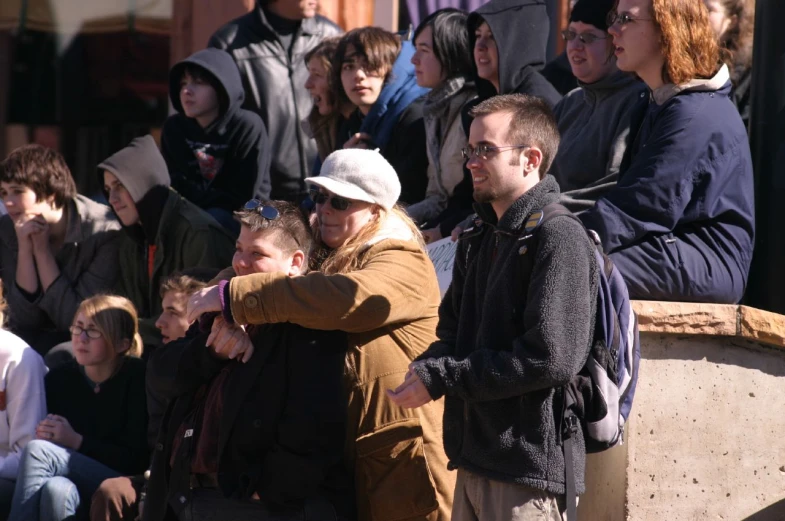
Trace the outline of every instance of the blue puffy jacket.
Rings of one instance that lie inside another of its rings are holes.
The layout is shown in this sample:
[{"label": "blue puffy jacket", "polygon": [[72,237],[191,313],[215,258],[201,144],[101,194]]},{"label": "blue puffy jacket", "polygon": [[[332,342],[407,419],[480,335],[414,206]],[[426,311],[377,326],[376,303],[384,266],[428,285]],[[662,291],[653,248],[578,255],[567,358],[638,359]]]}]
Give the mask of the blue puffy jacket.
[{"label": "blue puffy jacket", "polygon": [[634,146],[629,167],[623,171],[616,187],[580,216],[586,226],[598,232],[605,249],[626,279],[633,299],[727,303],[737,303],[744,294],[754,243],[754,198],[752,165],[747,133],[737,110],[729,98],[731,87],[727,68],[723,67],[713,79],[693,81],[683,86],[666,85],[653,93]]}]

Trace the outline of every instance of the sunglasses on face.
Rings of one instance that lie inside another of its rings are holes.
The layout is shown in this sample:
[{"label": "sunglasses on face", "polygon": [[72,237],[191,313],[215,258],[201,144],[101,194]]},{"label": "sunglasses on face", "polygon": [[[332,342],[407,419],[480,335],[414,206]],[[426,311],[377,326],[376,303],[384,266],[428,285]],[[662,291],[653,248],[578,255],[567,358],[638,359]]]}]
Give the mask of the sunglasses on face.
[{"label": "sunglasses on face", "polygon": [[275,208],[271,206],[266,206],[263,202],[256,199],[254,199],[247,202],[244,206],[244,210],[254,210],[258,213],[264,218],[271,221],[277,219],[280,215],[279,211]]},{"label": "sunglasses on face", "polygon": [[313,202],[318,205],[323,205],[329,201],[332,208],[338,211],[345,211],[351,206],[352,202],[348,199],[338,196],[333,195],[331,196],[318,190],[310,190],[310,196]]},{"label": "sunglasses on face", "polygon": [[102,333],[96,329],[85,329],[77,325],[73,325],[69,327],[70,333],[75,337],[81,336],[82,332],[87,334],[88,338],[93,339],[98,339],[102,337]]},{"label": "sunglasses on face", "polygon": [[590,33],[583,33],[579,34],[571,30],[563,30],[561,34],[563,39],[566,41],[571,41],[577,38],[579,41],[585,45],[589,45],[593,43],[598,40],[604,40],[610,38],[607,35],[603,37]]},{"label": "sunglasses on face", "polygon": [[638,18],[633,17],[629,12],[623,12],[619,13],[614,11],[612,11],[607,14],[606,22],[609,28],[612,26],[617,24],[621,26],[624,26],[633,22],[640,21],[653,21],[652,19]]}]

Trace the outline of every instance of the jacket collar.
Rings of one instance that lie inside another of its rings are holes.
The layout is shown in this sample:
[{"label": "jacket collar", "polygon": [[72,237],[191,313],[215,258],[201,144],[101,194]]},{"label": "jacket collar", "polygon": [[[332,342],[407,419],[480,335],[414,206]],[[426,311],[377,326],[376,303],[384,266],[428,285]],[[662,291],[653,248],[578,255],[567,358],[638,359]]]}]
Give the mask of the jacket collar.
[{"label": "jacket collar", "polygon": [[596,82],[588,84],[578,81],[579,85],[583,90],[586,103],[594,103],[608,97],[632,84],[640,82],[634,75],[623,71],[617,70],[616,71]]},{"label": "jacket collar", "polygon": [[[119,223],[115,221],[111,209],[78,194],[78,195],[66,203],[64,211],[66,219],[66,231],[64,241],[66,243],[77,243],[85,241],[98,232],[111,229],[120,229]],[[112,223],[116,223],[116,228],[111,226]]]},{"label": "jacket collar", "polygon": [[488,224],[503,232],[514,234],[518,232],[524,224],[529,215],[534,211],[542,208],[549,204],[557,201],[560,192],[558,183],[552,175],[548,174],[538,183],[517,200],[513,204],[498,220],[490,203],[474,204],[475,210],[484,223]]},{"label": "jacket collar", "polygon": [[406,241],[411,241],[415,239],[413,232],[407,224],[399,217],[393,213],[389,213],[380,231],[363,246],[362,250],[365,251],[374,245],[384,240],[390,239]]},{"label": "jacket collar", "polygon": [[77,243],[83,241],[85,238],[83,232],[82,221],[82,217],[86,212],[84,205],[84,203],[76,198],[67,202],[65,207],[66,225],[66,231],[64,241],[64,243]]},{"label": "jacket collar", "polygon": [[[318,15],[314,16],[314,17],[302,19],[299,31],[294,35],[313,35],[318,34],[318,28],[319,24],[318,19]],[[261,27],[273,34],[277,34],[269,22],[263,7],[257,2],[255,11],[256,13],[256,18]]]},{"label": "jacket collar", "polygon": [[654,90],[651,94],[652,98],[657,105],[662,105],[670,99],[683,92],[712,92],[720,90],[730,79],[729,69],[726,65],[722,65],[718,72],[712,78],[704,79],[694,79],[688,82],[681,84],[668,83]]}]

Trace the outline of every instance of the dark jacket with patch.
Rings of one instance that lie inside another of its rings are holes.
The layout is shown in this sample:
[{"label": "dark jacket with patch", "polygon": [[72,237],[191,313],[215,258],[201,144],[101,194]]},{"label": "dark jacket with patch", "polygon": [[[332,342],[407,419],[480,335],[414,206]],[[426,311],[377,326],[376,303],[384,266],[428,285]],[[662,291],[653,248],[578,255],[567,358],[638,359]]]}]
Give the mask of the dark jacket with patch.
[{"label": "dark jacket with patch", "polygon": [[[266,201],[270,194],[270,168],[271,150],[266,128],[258,114],[241,108],[245,98],[245,93],[237,66],[228,54],[216,49],[204,49],[177,64],[170,71],[170,100],[177,113],[165,121],[161,137],[161,150],[168,167],[172,185],[179,193],[202,209],[219,208],[232,212],[242,207],[244,203],[255,197]],[[218,118],[204,129],[195,119],[185,116],[180,98],[180,82],[188,65],[198,66],[212,75],[224,91],[217,94],[220,106]]]},{"label": "dark jacket with patch", "polygon": [[258,4],[252,11],[228,23],[216,31],[207,45],[224,50],[232,56],[240,71],[247,96],[245,107],[259,114],[267,127],[273,154],[270,168],[271,186],[270,199],[294,200],[305,196],[307,189],[303,180],[309,175],[316,156],[316,143],[303,132],[300,122],[310,111],[312,104],[311,98],[304,86],[308,76],[304,56],[325,38],[338,35],[341,31],[339,27],[322,16],[304,19],[294,36],[294,42],[290,49],[285,47],[271,25],[263,8]]},{"label": "dark jacket with patch", "polygon": [[354,494],[350,475],[343,463],[347,408],[347,399],[343,383],[343,372],[347,342],[346,333],[309,330],[293,324],[275,324],[255,327],[250,334],[256,349],[248,363],[217,359],[205,345],[206,335],[168,344],[156,352],[148,367],[148,388],[171,400],[155,449],[144,512],[146,521],[174,519],[170,505],[178,510],[188,502],[191,459],[189,455],[199,434],[197,425],[193,436],[183,440],[174,467],[170,466],[173,438],[194,405],[198,389],[211,381],[228,366],[232,366],[222,391],[223,401],[217,449],[219,487],[226,497],[245,501],[255,494],[271,509],[283,507],[296,508],[311,499],[327,500],[341,516],[352,517]]},{"label": "dark jacket with patch", "polygon": [[618,183],[597,201],[595,206],[579,215],[585,225],[599,234],[603,246],[627,282],[631,299],[725,303],[737,303],[744,295],[754,244],[754,194],[752,161],[747,133],[736,108],[729,98],[731,89],[727,67],[722,67],[715,77],[707,80],[695,80],[686,86],[665,85],[653,93],[635,142],[629,167],[621,171]]},{"label": "dark jacket with patch", "polygon": [[152,137],[148,135],[134,140],[125,148],[112,155],[99,165],[99,170],[112,172],[128,191],[135,203],[140,223],[130,227],[123,226],[125,233],[119,247],[119,277],[117,293],[130,299],[138,311],[140,332],[147,347],[160,345],[160,334],[153,324],[161,312],[160,282],[166,277],[189,267],[225,268],[230,265],[234,252],[234,240],[226,230],[208,214],[170,188],[165,163]]},{"label": "dark jacket with patch", "polygon": [[[548,176],[516,201],[498,222],[489,204],[475,206],[486,228],[479,244],[468,231],[458,243],[451,285],[442,301],[437,332],[439,339],[420,358],[415,370],[434,399],[445,396],[444,445],[452,468],[463,468],[492,479],[525,485],[557,494],[565,494],[565,471],[560,432],[562,404],[560,389],[580,370],[587,358],[593,334],[599,276],[594,247],[581,225],[568,217],[554,217],[538,229],[538,247],[531,254],[535,255],[527,292],[522,295],[516,276],[525,222],[532,212],[558,200],[559,192],[555,178]],[[582,491],[585,460],[583,434],[575,435],[574,456],[578,492]]]}]

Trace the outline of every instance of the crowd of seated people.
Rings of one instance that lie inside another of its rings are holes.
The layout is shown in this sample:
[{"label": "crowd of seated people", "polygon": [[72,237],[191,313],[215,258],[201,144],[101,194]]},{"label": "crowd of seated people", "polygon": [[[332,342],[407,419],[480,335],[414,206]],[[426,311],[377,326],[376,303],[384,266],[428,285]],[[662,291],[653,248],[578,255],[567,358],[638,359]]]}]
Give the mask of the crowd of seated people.
[{"label": "crowd of seated people", "polygon": [[[576,0],[562,34],[566,53],[544,69],[550,22],[542,0],[490,0],[471,14],[451,7],[433,12],[407,37],[373,26],[344,33],[300,0],[259,0],[251,12],[216,31],[207,48],[172,66],[168,83],[174,112],[164,123],[160,140],[142,135],[95,166],[103,194],[80,194],[62,154],[38,144],[16,148],[0,164],[0,279],[0,520],[363,520],[472,520],[453,471],[473,458],[443,447],[444,400],[425,398],[458,395],[467,383],[454,375],[469,370],[445,351],[452,330],[473,330],[473,324],[458,324],[488,307],[486,274],[448,292],[453,303],[442,302],[426,244],[452,236],[465,251],[470,228],[484,222],[501,237],[522,200],[559,201],[594,233],[621,273],[633,299],[737,304],[744,295],[754,245],[755,217],[748,128],[753,0]],[[554,519],[561,519],[563,482],[545,480],[540,488],[553,495]],[[519,131],[510,114],[530,114],[533,119]],[[580,281],[593,289],[593,270]],[[493,481],[511,480],[486,468]]]}]

